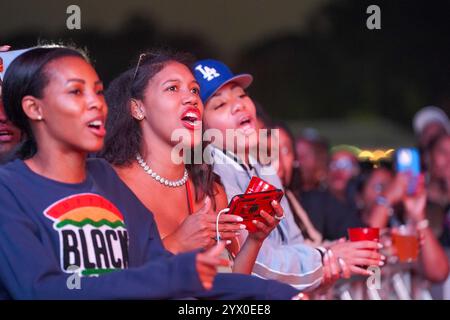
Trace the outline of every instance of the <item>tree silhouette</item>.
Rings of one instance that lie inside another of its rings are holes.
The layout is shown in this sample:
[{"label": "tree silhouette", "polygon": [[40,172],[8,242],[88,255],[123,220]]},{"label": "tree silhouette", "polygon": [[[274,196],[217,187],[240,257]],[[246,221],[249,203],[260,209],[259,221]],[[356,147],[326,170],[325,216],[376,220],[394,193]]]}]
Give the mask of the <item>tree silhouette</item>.
[{"label": "tree silhouette", "polygon": [[[384,0],[375,2],[343,0],[330,2],[310,18],[306,32],[272,38],[247,48],[238,60],[236,69],[254,74],[256,80],[251,89],[252,95],[279,116],[291,118],[313,118],[348,117],[374,115],[384,116],[408,126],[415,111],[427,104],[438,104],[450,111],[450,22],[448,18],[450,3],[443,1],[414,2],[401,0],[394,1]],[[366,8],[371,4],[377,4],[381,9],[381,30],[369,30],[366,26]]]}]

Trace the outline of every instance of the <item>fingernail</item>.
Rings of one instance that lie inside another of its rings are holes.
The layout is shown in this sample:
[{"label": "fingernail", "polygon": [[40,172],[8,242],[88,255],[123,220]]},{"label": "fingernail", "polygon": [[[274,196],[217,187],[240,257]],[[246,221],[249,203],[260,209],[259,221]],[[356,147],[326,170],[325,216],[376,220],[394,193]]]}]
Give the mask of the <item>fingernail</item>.
[{"label": "fingernail", "polygon": [[386,256],[382,255],[381,254],[381,259],[384,260],[386,260]]},{"label": "fingernail", "polygon": [[232,241],[231,240],[227,240],[226,243],[228,245],[232,243]]},{"label": "fingernail", "polygon": [[378,243],[378,248],[381,248],[379,249],[383,248],[383,245],[381,243]]},{"label": "fingernail", "polygon": [[279,203],[275,200],[273,200],[272,203],[272,205],[276,205]]},{"label": "fingernail", "polygon": [[327,251],[330,257],[333,257],[334,255],[332,251],[330,250]]},{"label": "fingernail", "polygon": [[240,229],[246,229],[246,225],[242,224],[240,224]]},{"label": "fingernail", "polygon": [[383,260],[382,262],[381,260],[379,263],[379,266],[383,266],[384,264]]},{"label": "fingernail", "polygon": [[235,235],[238,236],[240,235],[240,232],[235,232]]},{"label": "fingernail", "polygon": [[257,224],[257,221],[256,220],[252,220],[253,225],[254,224]]},{"label": "fingernail", "polygon": [[238,222],[242,222],[243,220],[243,218],[241,217],[237,217],[236,220]]}]

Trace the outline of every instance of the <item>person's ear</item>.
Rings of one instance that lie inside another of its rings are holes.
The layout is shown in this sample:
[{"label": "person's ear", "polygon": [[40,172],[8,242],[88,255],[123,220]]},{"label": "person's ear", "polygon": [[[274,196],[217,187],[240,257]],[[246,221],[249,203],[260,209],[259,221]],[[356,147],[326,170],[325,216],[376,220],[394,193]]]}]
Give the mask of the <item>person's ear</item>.
[{"label": "person's ear", "polygon": [[130,110],[132,115],[136,120],[140,121],[144,119],[145,117],[144,109],[140,100],[132,99],[130,102]]},{"label": "person's ear", "polygon": [[30,95],[28,95],[22,98],[22,107],[24,112],[27,116],[29,118],[32,120],[36,121],[40,121],[44,119],[41,101],[35,97]]}]

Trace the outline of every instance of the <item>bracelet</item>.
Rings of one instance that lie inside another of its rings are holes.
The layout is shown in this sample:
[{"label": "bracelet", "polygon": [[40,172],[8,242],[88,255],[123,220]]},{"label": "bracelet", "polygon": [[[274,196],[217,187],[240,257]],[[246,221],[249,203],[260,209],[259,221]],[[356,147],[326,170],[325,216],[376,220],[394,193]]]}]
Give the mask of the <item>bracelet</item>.
[{"label": "bracelet", "polygon": [[422,220],[416,224],[416,228],[419,230],[423,230],[429,227],[429,221],[428,219],[424,219]]}]

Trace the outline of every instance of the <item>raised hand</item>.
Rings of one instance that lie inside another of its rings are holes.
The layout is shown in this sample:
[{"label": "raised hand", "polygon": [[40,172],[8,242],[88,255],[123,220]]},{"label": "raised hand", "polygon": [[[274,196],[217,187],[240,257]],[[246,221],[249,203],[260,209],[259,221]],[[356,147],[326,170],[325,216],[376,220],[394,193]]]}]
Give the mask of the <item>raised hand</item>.
[{"label": "raised hand", "polygon": [[248,238],[259,242],[263,242],[266,238],[279,223],[284,217],[284,210],[278,202],[274,200],[271,204],[275,212],[275,217],[269,214],[263,210],[259,214],[264,218],[265,222],[262,222],[255,220],[253,222],[257,228],[257,231],[249,234]]},{"label": "raised hand", "polygon": [[422,174],[419,179],[416,193],[413,195],[404,197],[403,202],[405,209],[407,217],[411,219],[415,223],[422,221],[426,218],[425,208],[426,206],[427,196],[425,188],[424,177]]},{"label": "raised hand", "polygon": [[[170,251],[174,253],[184,252],[201,248],[208,248],[215,244],[217,238],[216,229],[216,221],[217,215],[212,211],[210,198],[206,198],[203,207],[193,214],[188,216],[175,231],[175,232],[165,237],[163,241],[166,248]],[[219,225],[220,239],[227,240],[231,239],[237,236],[240,230],[242,230],[246,227],[238,222],[242,222],[242,218],[235,215],[222,214],[219,219]]]},{"label": "raised hand", "polygon": [[384,265],[384,261],[386,258],[377,251],[382,245],[374,241],[361,241],[351,242],[345,241],[347,242],[338,242],[330,247],[337,259],[343,259],[340,264],[341,268],[345,265],[349,269],[352,274],[367,275],[371,275],[371,272],[361,267],[362,266],[380,266]]},{"label": "raised hand", "polygon": [[403,200],[404,197],[406,196],[409,177],[407,173],[397,173],[393,181],[389,184],[384,193],[390,204],[393,205]]},{"label": "raised hand", "polygon": [[217,273],[218,267],[222,266],[226,267],[230,265],[230,261],[226,259],[220,258],[220,256],[225,247],[225,243],[220,241],[217,245],[212,247],[208,250],[206,252],[197,254],[196,261],[196,269],[198,273],[201,282],[203,286],[206,290],[210,290],[212,288],[214,279]]}]

